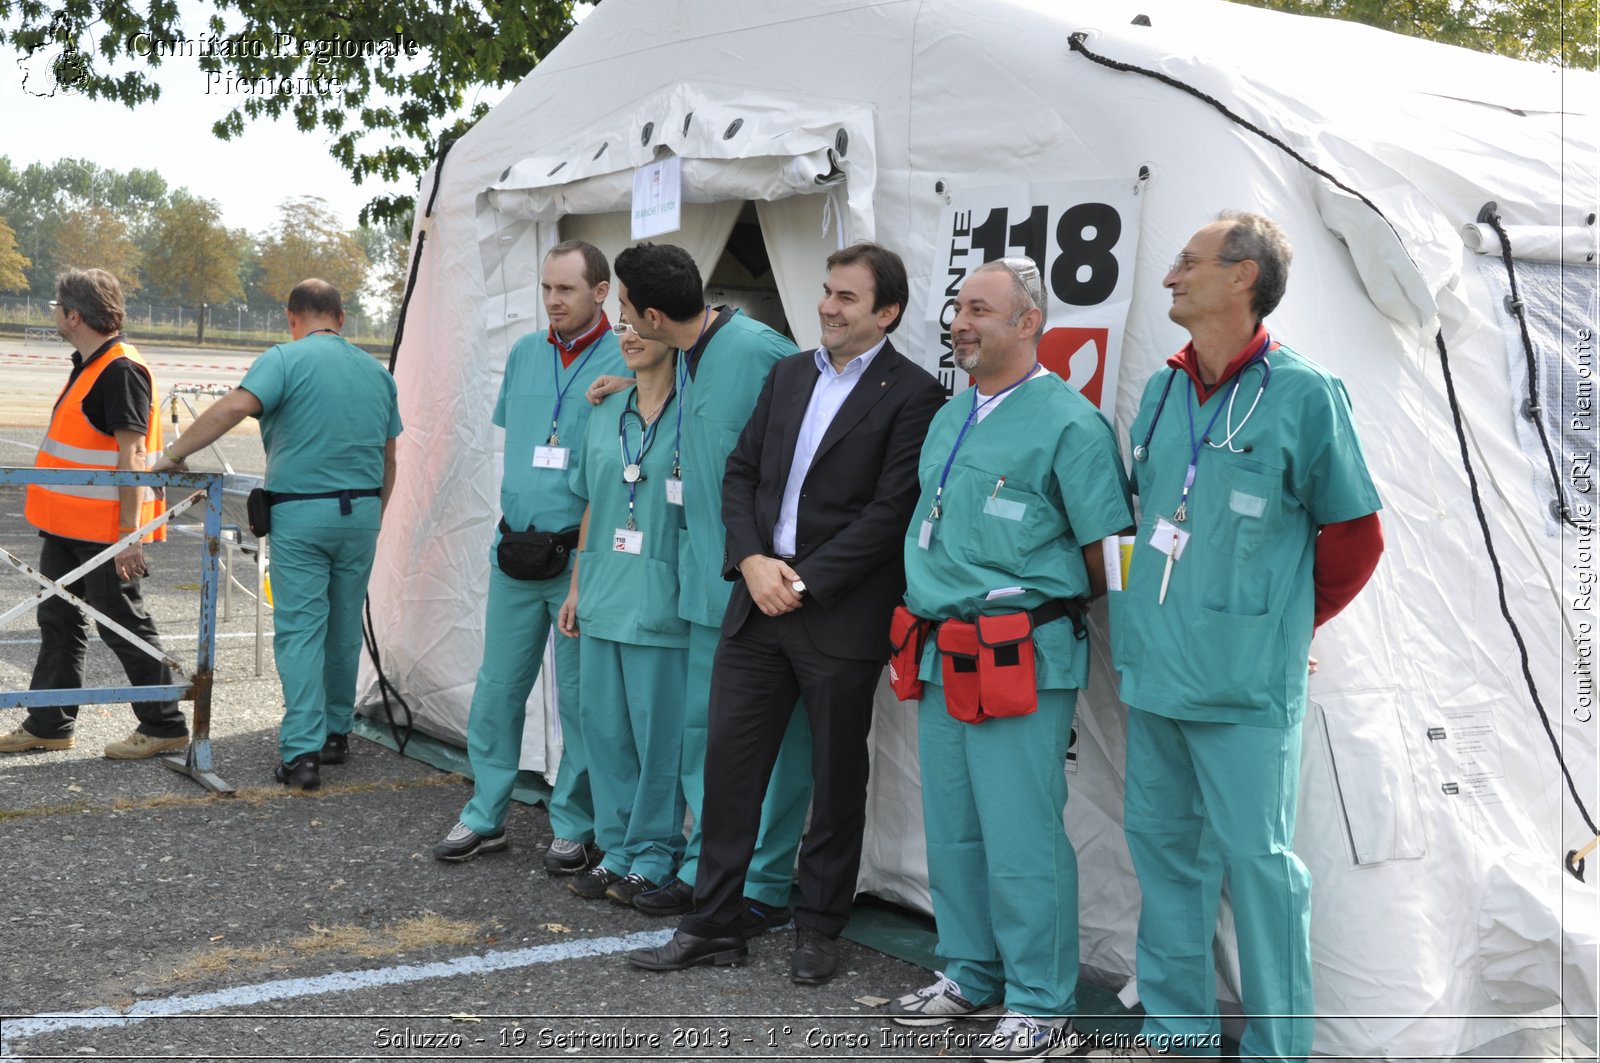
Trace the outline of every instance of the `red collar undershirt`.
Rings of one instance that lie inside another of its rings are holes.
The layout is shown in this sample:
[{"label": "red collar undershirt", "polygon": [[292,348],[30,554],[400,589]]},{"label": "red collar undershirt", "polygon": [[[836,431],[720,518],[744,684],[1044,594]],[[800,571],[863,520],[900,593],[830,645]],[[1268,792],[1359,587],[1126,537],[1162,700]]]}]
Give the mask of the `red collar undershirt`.
[{"label": "red collar undershirt", "polygon": [[[1197,357],[1191,341],[1167,361],[1169,366],[1183,371],[1194,381],[1198,400],[1202,405],[1249,362],[1267,336],[1264,324],[1258,324],[1257,329],[1239,353],[1228,363],[1220,377],[1208,387],[1201,379]],[[1278,345],[1274,341],[1268,349],[1275,349]]]},{"label": "red collar undershirt", "polygon": [[552,326],[548,331],[548,341],[557,351],[561,357],[563,368],[569,368],[582,352],[612,328],[603,309],[595,324],[588,330],[569,343],[561,339]]}]

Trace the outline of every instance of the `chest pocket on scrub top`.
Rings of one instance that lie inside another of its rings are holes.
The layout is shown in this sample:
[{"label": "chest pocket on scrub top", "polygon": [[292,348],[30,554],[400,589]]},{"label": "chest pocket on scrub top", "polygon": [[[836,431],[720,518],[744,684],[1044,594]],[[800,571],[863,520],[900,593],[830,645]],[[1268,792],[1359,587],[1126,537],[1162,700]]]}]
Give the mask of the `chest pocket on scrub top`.
[{"label": "chest pocket on scrub top", "polygon": [[1001,482],[1001,475],[966,467],[952,469],[952,481],[959,475],[961,480],[949,494],[964,499],[965,520],[958,523],[962,530],[962,552],[974,563],[1018,572],[1027,556],[1066,530],[1064,523],[1044,496],[1027,487],[1008,480]]},{"label": "chest pocket on scrub top", "polygon": [[1197,511],[1195,529],[1215,552],[1241,559],[1253,558],[1266,538],[1279,526],[1283,472],[1265,464],[1230,454],[1209,450],[1201,454],[1193,502]]}]

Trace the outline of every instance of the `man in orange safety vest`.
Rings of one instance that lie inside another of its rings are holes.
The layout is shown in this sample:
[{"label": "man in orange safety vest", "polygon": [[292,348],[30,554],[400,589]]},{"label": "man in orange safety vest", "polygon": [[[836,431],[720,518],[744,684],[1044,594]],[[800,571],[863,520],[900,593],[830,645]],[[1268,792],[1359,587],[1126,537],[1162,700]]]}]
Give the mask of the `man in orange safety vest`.
[{"label": "man in orange safety vest", "polygon": [[[59,335],[74,347],[72,372],[54,407],[48,431],[36,457],[36,468],[142,471],[163,446],[151,368],[121,335],[125,304],[119,281],[104,269],[71,270],[58,277],[53,310]],[[38,567],[41,574],[56,581],[164,511],[164,502],[148,488],[35,484],[28,487],[24,516],[44,538]],[[166,538],[160,527],[67,584],[66,589],[139,638],[160,648],[157,627],[144,606],[140,580],[148,573],[142,542]],[[37,608],[42,641],[29,689],[74,689],[82,686],[90,620],[73,603],[52,595]],[[187,747],[187,724],[177,701],[133,702],[138,724],[132,735],[105,746],[105,755],[117,759],[140,759]],[[31,707],[24,722],[12,733],[0,736],[0,754],[72,748],[78,706]],[[171,669],[102,623],[99,634],[119,658],[131,684],[171,685]]]}]

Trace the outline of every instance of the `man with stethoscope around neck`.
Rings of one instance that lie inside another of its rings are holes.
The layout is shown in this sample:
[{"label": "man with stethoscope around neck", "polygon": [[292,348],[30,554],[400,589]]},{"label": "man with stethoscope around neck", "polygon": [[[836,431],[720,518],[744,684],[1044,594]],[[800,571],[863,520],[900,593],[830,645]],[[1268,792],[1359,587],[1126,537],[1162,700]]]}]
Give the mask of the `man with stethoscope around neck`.
[{"label": "man with stethoscope around neck", "polygon": [[1382,549],[1378,499],[1353,426],[1349,399],[1339,379],[1271,337],[1263,322],[1282,298],[1292,251],[1280,226],[1259,215],[1227,210],[1191,237],[1163,280],[1172,300],[1169,315],[1192,339],[1147,385],[1131,430],[1133,487],[1142,511],[1121,590],[1110,593],[1114,654],[1129,712],[1124,826],[1143,895],[1137,947],[1137,985],[1146,1013],[1143,1045],[1099,1051],[1095,1059],[1160,1056],[1149,1044],[1182,1045],[1181,1054],[1211,1055],[1220,1041],[1212,944],[1222,881],[1226,875],[1236,928],[1246,1025],[1240,1059],[1301,1059],[1312,1049],[1309,873],[1292,849],[1310,642],[1314,628],[1347,606],[1371,575]]}]

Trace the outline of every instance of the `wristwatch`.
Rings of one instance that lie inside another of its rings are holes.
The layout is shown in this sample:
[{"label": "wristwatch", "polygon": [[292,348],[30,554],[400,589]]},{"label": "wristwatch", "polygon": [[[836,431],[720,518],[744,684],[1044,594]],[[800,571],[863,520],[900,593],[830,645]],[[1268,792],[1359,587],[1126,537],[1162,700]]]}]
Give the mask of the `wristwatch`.
[{"label": "wristwatch", "polygon": [[794,580],[791,584],[792,589],[796,595],[804,596],[806,590],[805,583],[801,580]]}]

